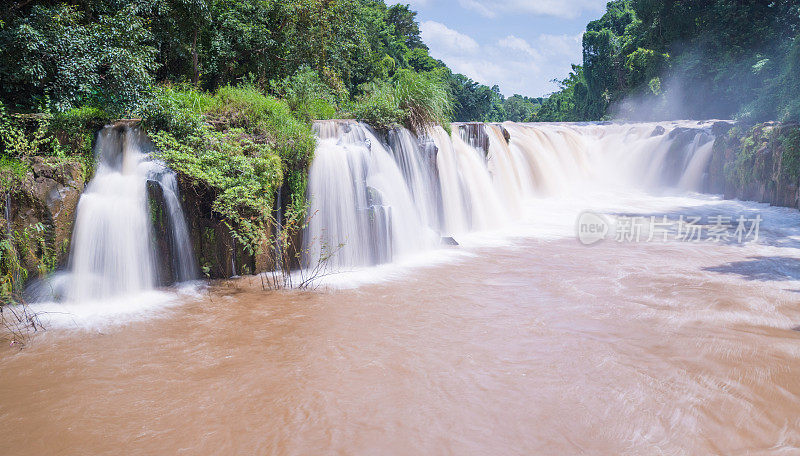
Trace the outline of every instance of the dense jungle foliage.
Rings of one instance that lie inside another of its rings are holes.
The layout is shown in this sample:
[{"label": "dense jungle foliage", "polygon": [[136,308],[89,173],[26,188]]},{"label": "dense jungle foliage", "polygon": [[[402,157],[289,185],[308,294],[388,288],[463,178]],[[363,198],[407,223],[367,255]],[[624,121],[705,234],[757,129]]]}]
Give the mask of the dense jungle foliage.
[{"label": "dense jungle foliage", "polygon": [[[87,106],[105,111],[112,118],[138,114],[141,106],[158,94],[157,86],[187,84],[202,92],[213,92],[221,86],[247,84],[263,92],[286,100],[292,110],[305,120],[351,116],[411,124],[420,119],[418,108],[430,100],[432,112],[423,116],[430,120],[529,120],[537,101],[515,96],[507,102],[498,89],[480,85],[462,75],[453,73],[441,62],[431,58],[421,38],[415,12],[406,5],[387,6],[382,0],[76,0],[70,1],[16,0],[0,13],[0,99],[11,112],[63,112]],[[416,94],[431,98],[414,100],[417,106],[409,106],[402,83]]]},{"label": "dense jungle foliage", "polygon": [[594,120],[619,116],[634,119],[703,118],[736,118],[750,122],[766,120],[800,121],[800,4],[792,0],[756,1],[726,0],[698,1],[678,0],[616,0],[608,3],[606,13],[599,19],[588,24],[583,40],[583,64],[574,66],[568,77],[561,82],[562,90],[549,97],[536,116],[538,120],[559,121]]}]

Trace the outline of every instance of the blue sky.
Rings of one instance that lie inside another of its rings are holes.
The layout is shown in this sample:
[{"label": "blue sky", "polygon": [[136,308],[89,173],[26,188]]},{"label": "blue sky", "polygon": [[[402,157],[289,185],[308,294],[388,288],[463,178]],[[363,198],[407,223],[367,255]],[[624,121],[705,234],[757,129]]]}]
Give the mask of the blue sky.
[{"label": "blue sky", "polygon": [[588,22],[601,17],[607,0],[405,0],[417,11],[424,42],[428,45],[432,56],[443,61],[452,69],[486,85],[498,84],[505,95],[521,94],[531,96],[543,96],[558,89],[552,80],[565,78],[570,70],[570,63],[581,63],[581,36]]}]

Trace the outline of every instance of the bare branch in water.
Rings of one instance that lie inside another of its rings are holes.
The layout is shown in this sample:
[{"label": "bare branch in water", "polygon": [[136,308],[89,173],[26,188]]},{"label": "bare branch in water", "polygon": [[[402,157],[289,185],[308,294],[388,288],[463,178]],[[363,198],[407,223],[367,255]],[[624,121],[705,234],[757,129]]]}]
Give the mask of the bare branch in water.
[{"label": "bare branch in water", "polygon": [[4,298],[4,302],[0,303],[0,340],[7,342],[11,345],[23,348],[30,340],[32,334],[45,329],[39,318],[39,315],[31,309],[27,302],[20,296],[15,295],[10,297]]}]

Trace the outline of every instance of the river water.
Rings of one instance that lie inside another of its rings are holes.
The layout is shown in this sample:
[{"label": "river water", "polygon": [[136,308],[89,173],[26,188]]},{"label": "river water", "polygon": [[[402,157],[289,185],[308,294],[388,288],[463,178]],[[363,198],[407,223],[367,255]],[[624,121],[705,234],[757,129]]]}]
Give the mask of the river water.
[{"label": "river water", "polygon": [[[794,211],[701,196],[661,197],[618,195],[617,200],[543,200],[532,203],[531,216],[513,232],[485,234],[463,239],[462,247],[433,251],[423,260],[331,277],[316,291],[264,292],[257,277],[218,282],[140,320],[50,329],[23,350],[4,348],[0,362],[0,410],[4,454],[593,454],[797,454],[800,447],[800,333],[792,329],[800,324],[800,262],[798,255],[800,216]],[[575,239],[573,223],[579,207],[610,214],[760,214],[763,219],[758,242],[619,242],[609,239],[587,248]]]}]

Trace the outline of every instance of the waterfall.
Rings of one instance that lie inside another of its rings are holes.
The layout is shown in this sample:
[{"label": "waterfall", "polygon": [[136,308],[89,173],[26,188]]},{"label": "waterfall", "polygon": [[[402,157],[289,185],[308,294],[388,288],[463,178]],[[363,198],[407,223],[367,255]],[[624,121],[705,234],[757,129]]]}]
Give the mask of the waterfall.
[{"label": "waterfall", "polygon": [[176,174],[159,162],[152,161],[155,171],[152,176],[162,188],[168,217],[170,232],[169,232],[172,257],[172,265],[176,282],[183,282],[197,278],[199,274],[196,261],[193,253],[188,230],[179,197],[178,184]]},{"label": "waterfall", "polygon": [[436,247],[442,236],[459,236],[465,233],[503,228],[521,217],[527,199],[569,196],[602,188],[632,188],[650,191],[701,191],[714,144],[710,123],[682,122],[623,124],[614,123],[556,124],[453,124],[453,134],[448,134],[442,127],[434,127],[418,136],[400,126],[379,134],[365,125],[352,121],[322,121],[315,124],[318,143],[309,176],[308,195],[311,219],[303,239],[309,265],[323,258],[338,269],[389,262],[415,252]]},{"label": "waterfall", "polygon": [[162,163],[149,156],[151,146],[140,130],[124,126],[108,126],[98,134],[95,150],[97,164],[96,173],[79,200],[74,228],[69,266],[69,280],[65,281],[64,297],[69,303],[102,299],[120,295],[137,293],[154,288],[157,284],[158,260],[154,251],[154,235],[163,233],[153,233],[147,187],[149,181],[161,187],[170,231],[166,234],[170,248],[171,266],[175,280],[182,281],[197,277],[197,271],[185,221],[181,208],[175,174]]},{"label": "waterfall", "polygon": [[[304,235],[304,249],[310,263],[325,257],[335,267],[360,266],[388,262],[396,256],[433,246],[438,240],[435,230],[425,224],[427,204],[423,200],[435,192],[427,186],[430,182],[422,173],[416,174],[424,164],[418,147],[404,149],[397,147],[394,156],[366,125],[334,122],[319,123],[317,129],[319,140],[309,175],[308,197],[310,202],[310,224]],[[396,161],[396,157],[408,161],[408,172],[418,188],[419,205],[415,203],[413,192]]]}]

